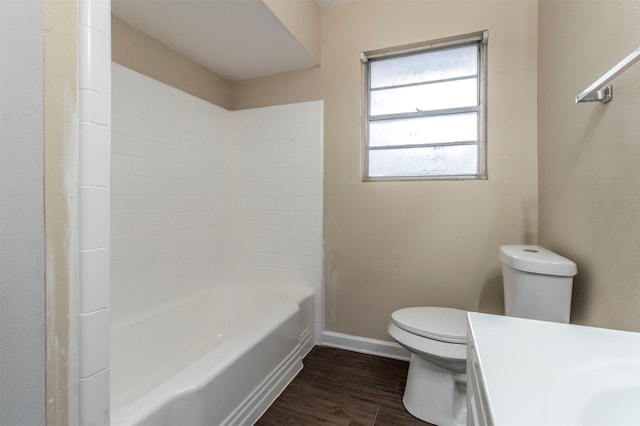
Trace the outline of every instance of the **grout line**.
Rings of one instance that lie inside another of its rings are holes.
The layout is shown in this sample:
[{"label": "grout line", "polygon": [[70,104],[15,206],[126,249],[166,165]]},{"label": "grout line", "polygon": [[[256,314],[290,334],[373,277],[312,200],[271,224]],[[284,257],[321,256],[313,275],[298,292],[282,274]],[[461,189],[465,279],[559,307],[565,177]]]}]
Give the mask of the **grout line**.
[{"label": "grout line", "polygon": [[86,381],[89,379],[91,379],[102,373],[106,371],[108,372],[110,370],[110,366],[108,366],[103,368],[85,377],[79,377],[79,380]]}]

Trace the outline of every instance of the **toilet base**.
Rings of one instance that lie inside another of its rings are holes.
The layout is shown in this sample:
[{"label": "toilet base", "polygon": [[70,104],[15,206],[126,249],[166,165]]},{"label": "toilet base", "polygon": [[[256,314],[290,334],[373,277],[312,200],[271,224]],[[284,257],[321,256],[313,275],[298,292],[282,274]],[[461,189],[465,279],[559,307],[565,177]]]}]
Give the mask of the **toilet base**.
[{"label": "toilet base", "polygon": [[449,370],[436,365],[412,352],[403,401],[404,405],[408,412],[417,418],[439,426],[466,426],[466,375]]}]

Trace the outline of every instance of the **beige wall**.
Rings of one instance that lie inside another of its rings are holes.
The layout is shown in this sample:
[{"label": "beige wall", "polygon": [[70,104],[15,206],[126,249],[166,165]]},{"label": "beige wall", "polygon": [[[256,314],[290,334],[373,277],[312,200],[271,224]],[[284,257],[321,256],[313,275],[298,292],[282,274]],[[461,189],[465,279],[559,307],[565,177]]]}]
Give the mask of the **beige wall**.
[{"label": "beige wall", "polygon": [[45,0],[43,4],[44,102],[44,200],[46,259],[46,411],[47,425],[77,424],[77,372],[69,366],[77,364],[77,323],[70,313],[77,298],[78,243],[79,239],[78,224],[79,211],[78,202],[79,145],[77,48],[78,20],[78,0]]},{"label": "beige wall", "polygon": [[[326,326],[328,330],[390,341],[386,329],[391,311],[405,306],[436,305],[501,312],[502,300],[498,246],[504,243],[537,242],[536,83],[537,31],[537,3],[532,1],[449,1],[386,1],[362,2],[323,11],[322,24],[322,68],[233,83],[233,108],[242,108],[314,99],[325,99],[325,155],[324,210]],[[488,66],[488,181],[474,181],[361,183],[361,73],[359,52],[479,31],[489,29]]]},{"label": "beige wall", "polygon": [[319,67],[308,70],[283,73],[275,75],[232,82],[232,97],[231,106],[232,110],[253,108],[265,106],[279,105],[297,102],[304,102],[325,99],[324,81],[325,71],[323,67]]},{"label": "beige wall", "polygon": [[321,60],[321,11],[315,0],[263,0],[264,3],[288,30],[320,65]]},{"label": "beige wall", "polygon": [[574,97],[640,44],[640,1],[551,1],[543,0],[539,9],[539,110],[540,242],[577,262],[579,272],[575,280],[571,322],[605,327],[640,331],[640,64],[635,65],[614,81],[614,100],[605,106],[598,103],[574,104]]},{"label": "beige wall", "polygon": [[124,66],[193,95],[227,109],[231,108],[231,84],[223,78],[202,66],[190,60],[161,42],[144,34],[113,15],[111,22],[112,40],[112,60]]}]

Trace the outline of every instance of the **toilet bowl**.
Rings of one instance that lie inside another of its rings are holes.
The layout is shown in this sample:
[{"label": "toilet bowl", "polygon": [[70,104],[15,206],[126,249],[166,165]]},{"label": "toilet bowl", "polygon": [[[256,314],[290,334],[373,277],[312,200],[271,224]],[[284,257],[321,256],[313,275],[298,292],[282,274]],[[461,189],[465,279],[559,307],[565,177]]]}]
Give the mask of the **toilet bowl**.
[{"label": "toilet bowl", "polygon": [[459,426],[466,425],[466,356],[467,312],[457,309],[438,307],[410,307],[393,312],[388,330],[389,334],[412,354],[403,401],[405,407],[409,413],[418,418],[440,426]]},{"label": "toilet bowl", "polygon": [[[412,307],[398,310],[392,313],[388,332],[396,341],[411,353],[411,357],[403,401],[408,412],[420,419],[439,426],[462,426],[467,424],[466,413],[466,357],[467,311],[440,307]],[[538,246],[526,245],[506,245],[500,247],[499,257],[502,263],[505,310],[506,315],[546,321],[569,322],[573,276],[578,272],[575,263],[557,254]]]}]

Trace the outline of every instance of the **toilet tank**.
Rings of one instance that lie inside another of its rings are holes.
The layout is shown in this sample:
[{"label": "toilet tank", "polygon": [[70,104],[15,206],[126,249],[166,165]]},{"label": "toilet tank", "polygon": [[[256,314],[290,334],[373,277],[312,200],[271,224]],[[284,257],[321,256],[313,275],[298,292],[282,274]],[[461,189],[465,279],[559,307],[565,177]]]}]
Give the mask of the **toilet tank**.
[{"label": "toilet tank", "polygon": [[565,323],[569,323],[573,277],[577,272],[577,268],[574,262],[544,248],[532,245],[505,245],[500,247],[500,259],[502,264],[505,310],[505,314],[509,316]]}]

